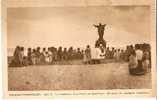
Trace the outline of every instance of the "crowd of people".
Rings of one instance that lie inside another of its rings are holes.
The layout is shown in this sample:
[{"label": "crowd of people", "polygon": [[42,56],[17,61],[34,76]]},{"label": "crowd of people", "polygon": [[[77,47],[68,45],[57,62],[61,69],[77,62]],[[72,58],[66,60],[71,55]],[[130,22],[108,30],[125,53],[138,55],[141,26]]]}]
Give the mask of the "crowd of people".
[{"label": "crowd of people", "polygon": [[127,57],[128,59],[127,55],[127,51],[129,50],[124,51],[126,50],[121,49],[117,49],[113,47],[112,48],[106,47],[108,48],[104,48],[103,45],[99,44],[101,45],[97,46],[96,47],[91,49],[89,45],[87,46],[84,53],[85,53],[84,56],[84,62],[86,63],[90,63],[88,64],[93,63],[100,63],[100,61],[98,60],[109,59],[119,62],[120,61],[126,61]]},{"label": "crowd of people", "polygon": [[9,66],[23,66],[32,65],[49,64],[53,64],[53,62],[58,61],[62,61],[77,59],[83,59],[83,50],[82,50],[79,48],[75,49],[72,47],[68,48],[70,49],[59,47],[58,49],[54,47],[44,48],[37,47],[36,49],[28,48],[27,51],[27,55],[24,54],[24,49],[25,51],[24,47],[17,46],[15,49],[13,56],[13,58]]},{"label": "crowd of people", "polygon": [[149,44],[137,44],[133,47],[134,46],[127,47],[131,50],[129,50],[130,55],[128,55],[129,59],[127,59],[129,62],[129,70],[130,74],[135,75],[142,75],[148,72],[149,70],[147,69],[151,68],[151,48]]},{"label": "crowd of people", "polygon": [[95,52],[94,49],[89,46],[88,44],[84,50],[82,50],[79,48],[75,49],[72,47],[68,48],[64,48],[60,46],[58,49],[54,47],[44,48],[42,48],[38,47],[34,49],[30,48],[27,49],[27,55],[24,54],[25,47],[17,46],[15,49],[13,56],[13,58],[9,66],[13,67],[14,66],[21,67],[19,66],[35,65],[48,64],[52,64],[57,61],[79,60],[81,60],[86,64],[95,64],[100,63],[100,58],[101,60],[103,59],[105,60],[110,59],[115,61],[116,62],[123,61],[128,62],[129,66],[129,70],[130,74],[140,73],[141,69],[143,72],[148,70],[147,69],[151,64],[151,48],[149,44],[143,43],[145,44],[140,44],[130,45],[126,46],[126,48],[125,50],[121,49],[117,49],[113,47],[109,48],[109,47],[104,48],[101,44],[99,46],[95,47],[95,50],[98,51],[97,56],[94,55],[96,54],[92,54]]},{"label": "crowd of people", "polygon": [[130,74],[135,75],[142,75],[146,73],[147,71],[148,73],[148,69],[151,68],[151,48],[149,44],[143,43],[145,44],[135,44],[134,46],[132,45],[128,45],[126,48],[126,50],[122,50],[113,48],[110,50],[110,49],[108,46],[105,50],[102,45],[101,45],[97,47],[95,47],[95,49],[98,54],[96,54],[97,55],[99,56],[95,57],[91,57],[95,54],[93,53],[94,49],[90,49],[90,48],[88,45],[85,51],[85,56],[87,57],[84,57],[84,62],[89,63],[95,63],[93,64],[98,63],[96,64],[100,63],[100,60],[103,59],[114,59],[114,61],[123,61],[128,62],[129,70]]}]

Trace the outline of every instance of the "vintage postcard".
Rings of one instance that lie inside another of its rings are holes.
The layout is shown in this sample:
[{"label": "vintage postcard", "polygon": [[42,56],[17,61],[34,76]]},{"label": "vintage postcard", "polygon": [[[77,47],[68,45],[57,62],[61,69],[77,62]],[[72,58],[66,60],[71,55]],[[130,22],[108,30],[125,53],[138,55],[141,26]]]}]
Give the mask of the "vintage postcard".
[{"label": "vintage postcard", "polygon": [[53,0],[38,1],[32,0],[8,0],[7,2],[3,0],[2,13],[3,14],[2,19],[3,30],[2,34],[3,38],[2,41],[4,49],[3,50],[3,77],[4,97],[8,98],[21,97],[46,97],[69,96],[101,96],[105,97],[122,96],[155,96],[157,75],[156,68],[156,32],[155,34],[156,26],[155,15],[156,11],[155,4],[155,0],[97,0],[76,0],[72,1],[64,0],[57,1]]}]

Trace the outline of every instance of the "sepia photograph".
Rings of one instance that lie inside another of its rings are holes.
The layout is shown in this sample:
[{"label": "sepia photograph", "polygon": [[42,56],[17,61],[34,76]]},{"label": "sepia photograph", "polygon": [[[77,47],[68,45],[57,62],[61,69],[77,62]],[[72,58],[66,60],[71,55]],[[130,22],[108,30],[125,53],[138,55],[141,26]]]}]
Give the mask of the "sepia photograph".
[{"label": "sepia photograph", "polygon": [[7,49],[8,83],[8,91],[30,91],[49,90],[53,91],[58,90],[102,90],[125,89],[152,89],[152,81],[151,70],[152,66],[151,55],[151,50],[152,46],[151,41],[151,12],[150,6],[144,5],[104,6],[73,7],[25,7],[7,8]]}]

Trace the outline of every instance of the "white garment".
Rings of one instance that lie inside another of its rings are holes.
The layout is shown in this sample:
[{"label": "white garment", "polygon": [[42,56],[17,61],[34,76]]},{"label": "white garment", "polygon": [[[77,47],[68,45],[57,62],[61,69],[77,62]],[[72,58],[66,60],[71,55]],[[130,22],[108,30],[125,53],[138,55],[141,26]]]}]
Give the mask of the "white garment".
[{"label": "white garment", "polygon": [[23,59],[25,55],[24,56],[24,51],[21,51],[21,53],[22,59]]},{"label": "white garment", "polygon": [[49,61],[49,63],[51,63],[53,59],[53,55],[51,51],[48,51]]},{"label": "white garment", "polygon": [[115,59],[118,61],[120,58],[120,52],[118,51],[116,51],[115,55]]},{"label": "white garment", "polygon": [[91,59],[97,59],[98,53],[98,48],[92,48],[91,51]]},{"label": "white garment", "polygon": [[92,48],[91,51],[91,59],[104,59],[106,57],[104,56],[99,56],[101,55],[105,55],[105,50],[103,54],[100,49],[101,48]]},{"label": "white garment", "polygon": [[47,54],[46,53],[45,58],[46,63],[50,63],[49,55]]},{"label": "white garment", "polygon": [[138,50],[135,51],[136,53],[137,60],[142,60],[143,55],[143,51],[138,49]]},{"label": "white garment", "polygon": [[45,57],[46,55],[46,51],[44,51],[42,52]]},{"label": "white garment", "polygon": [[83,61],[86,62],[87,62],[87,58],[84,50],[83,55]]}]

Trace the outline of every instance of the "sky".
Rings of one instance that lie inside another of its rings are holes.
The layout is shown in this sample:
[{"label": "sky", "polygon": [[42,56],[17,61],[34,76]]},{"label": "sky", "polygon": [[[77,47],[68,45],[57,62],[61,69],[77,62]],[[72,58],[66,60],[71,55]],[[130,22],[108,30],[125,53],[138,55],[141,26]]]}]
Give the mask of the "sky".
[{"label": "sky", "polygon": [[12,8],[8,8],[7,17],[7,24],[8,48],[14,48],[19,45],[26,47],[38,47],[36,46],[47,47],[51,46],[60,47],[58,46],[69,47],[71,46],[76,47],[84,47],[88,44],[94,46],[95,42],[98,38],[97,29],[92,25],[100,22],[103,24],[107,24],[106,29],[104,33],[104,38],[107,42],[108,47],[109,46],[122,47],[128,44],[133,44],[137,43],[150,42],[150,10],[149,6],[91,6],[89,7],[32,7]]}]

